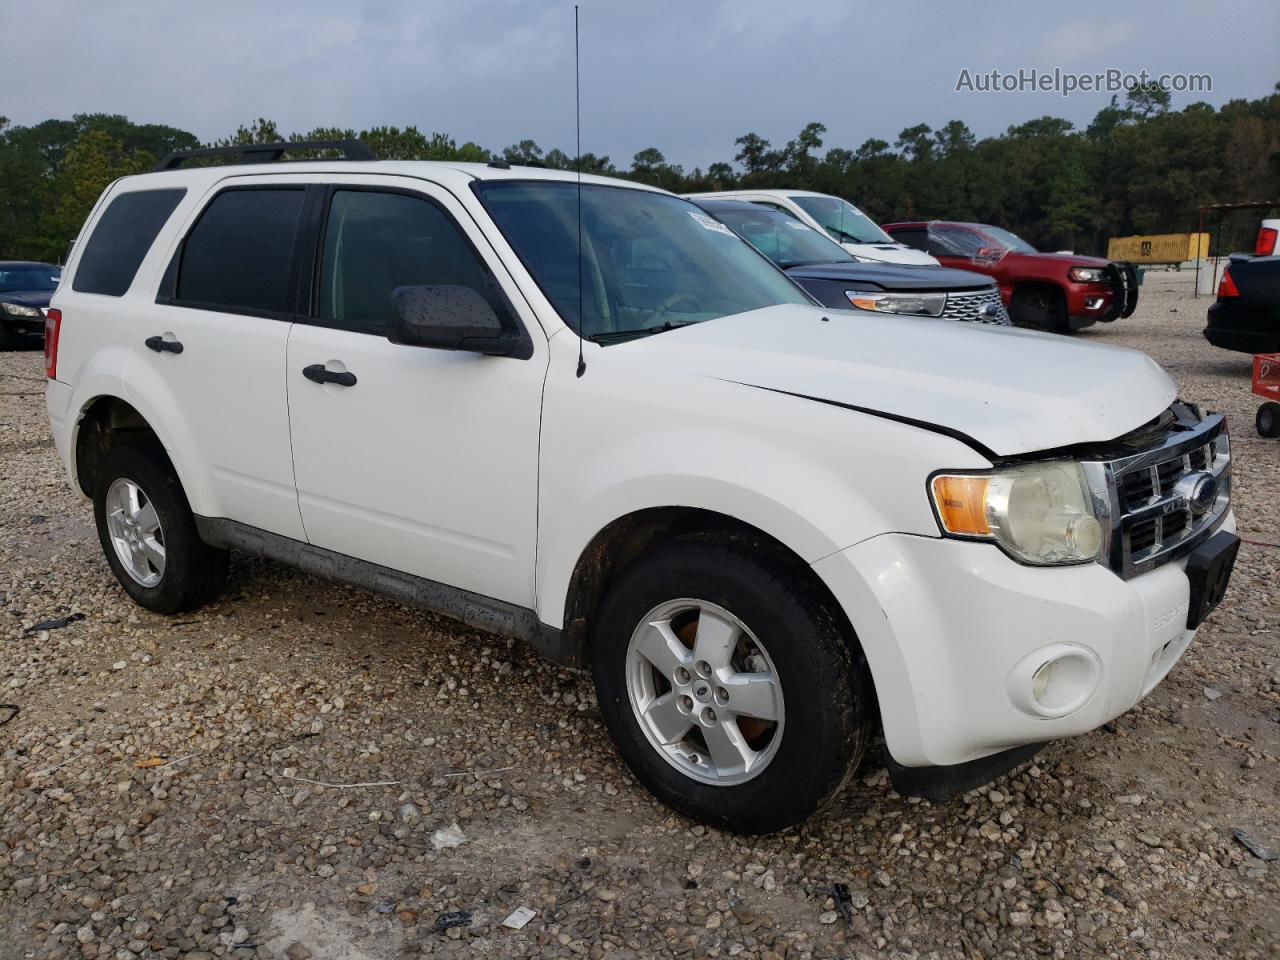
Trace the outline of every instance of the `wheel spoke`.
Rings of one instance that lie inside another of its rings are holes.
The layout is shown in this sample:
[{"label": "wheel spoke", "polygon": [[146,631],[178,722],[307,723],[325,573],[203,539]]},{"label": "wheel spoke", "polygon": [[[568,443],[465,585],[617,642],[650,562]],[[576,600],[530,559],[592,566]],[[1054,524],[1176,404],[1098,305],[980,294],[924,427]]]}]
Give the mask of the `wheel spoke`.
[{"label": "wheel spoke", "polygon": [[125,513],[131,519],[136,520],[141,508],[139,501],[139,494],[140,490],[135,484],[127,483],[124,488],[125,496]]},{"label": "wheel spoke", "polygon": [[776,677],[771,673],[738,673],[719,681],[728,694],[727,708],[734,713],[770,721],[777,721],[780,715],[779,702],[780,698]]},{"label": "wheel spoke", "polygon": [[669,680],[676,667],[690,659],[689,651],[674,633],[668,620],[662,620],[651,623],[637,644],[635,649],[657,670]]},{"label": "wheel spoke", "polygon": [[700,609],[694,648],[694,658],[698,661],[704,661],[711,665],[712,669],[722,669],[728,667],[739,635],[739,628],[733,623],[714,612],[704,607]]},{"label": "wheel spoke", "polygon": [[756,754],[747,743],[733,718],[726,718],[724,721],[703,729],[703,735],[718,772],[723,773],[736,770],[743,771],[748,770]]},{"label": "wheel spoke", "polygon": [[164,545],[158,542],[153,535],[143,538],[141,545],[143,554],[150,562],[157,572],[163,572],[166,555]]},{"label": "wheel spoke", "polygon": [[159,519],[152,502],[148,502],[140,508],[134,519],[138,525],[141,533],[145,536],[153,536],[159,528]]},{"label": "wheel spoke", "polygon": [[671,692],[652,701],[644,712],[653,730],[664,744],[673,744],[682,741],[692,726],[692,720],[677,708],[677,695]]}]

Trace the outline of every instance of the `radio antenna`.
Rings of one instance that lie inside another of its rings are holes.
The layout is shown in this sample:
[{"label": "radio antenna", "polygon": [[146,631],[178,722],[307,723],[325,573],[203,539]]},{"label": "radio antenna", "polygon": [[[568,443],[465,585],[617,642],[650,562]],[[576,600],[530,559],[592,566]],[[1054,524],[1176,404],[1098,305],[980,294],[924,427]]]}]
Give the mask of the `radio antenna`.
[{"label": "radio antenna", "polygon": [[575,48],[575,109],[576,155],[575,161],[577,188],[577,266],[579,354],[576,375],[581,379],[586,369],[583,344],[584,340],[583,254],[582,239],[582,172],[581,149],[580,95],[579,22],[579,7],[576,3],[574,8]]}]

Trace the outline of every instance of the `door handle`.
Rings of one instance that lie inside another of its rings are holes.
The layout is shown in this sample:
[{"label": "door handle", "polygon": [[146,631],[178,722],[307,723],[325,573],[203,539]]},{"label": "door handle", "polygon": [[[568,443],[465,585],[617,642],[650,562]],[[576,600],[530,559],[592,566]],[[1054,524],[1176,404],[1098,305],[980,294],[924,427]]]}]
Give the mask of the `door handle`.
[{"label": "door handle", "polygon": [[322,364],[313,364],[304,368],[302,372],[307,379],[317,383],[332,383],[346,387],[354,386],[357,382],[357,378],[353,373],[347,372],[330,371]]},{"label": "door handle", "polygon": [[166,340],[160,336],[150,336],[144,342],[145,346],[155,352],[170,352],[176,354],[181,354],[184,348],[181,342],[174,340]]}]

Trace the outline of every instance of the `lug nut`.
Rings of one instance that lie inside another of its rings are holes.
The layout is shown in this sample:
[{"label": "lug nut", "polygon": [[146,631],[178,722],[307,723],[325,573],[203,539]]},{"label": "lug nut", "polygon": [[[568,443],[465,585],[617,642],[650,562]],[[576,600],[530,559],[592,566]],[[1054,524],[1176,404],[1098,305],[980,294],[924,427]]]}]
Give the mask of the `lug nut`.
[{"label": "lug nut", "polygon": [[675,674],[675,679],[678,684],[683,685],[687,684],[692,680],[690,673],[685,667],[681,666],[676,669]]},{"label": "lug nut", "polygon": [[699,661],[695,664],[695,668],[698,674],[704,677],[710,677],[712,673],[710,665],[705,661]]},{"label": "lug nut", "polygon": [[716,722],[716,716],[715,711],[708,707],[702,711],[702,719],[705,724],[710,725],[714,725]]},{"label": "lug nut", "polygon": [[693,702],[691,698],[687,696],[681,696],[678,700],[678,705],[681,710],[686,713],[691,713],[693,709]]},{"label": "lug nut", "polygon": [[717,687],[715,693],[716,702],[722,705],[728,702],[729,696],[727,689],[723,687]]}]

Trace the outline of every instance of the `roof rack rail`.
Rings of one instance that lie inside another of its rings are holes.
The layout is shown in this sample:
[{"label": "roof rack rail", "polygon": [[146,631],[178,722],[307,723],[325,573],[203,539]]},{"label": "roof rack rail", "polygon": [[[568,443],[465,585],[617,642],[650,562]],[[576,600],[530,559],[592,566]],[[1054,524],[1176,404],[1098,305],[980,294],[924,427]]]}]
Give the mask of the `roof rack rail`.
[{"label": "roof rack rail", "polygon": [[375,156],[366,143],[353,139],[284,142],[265,144],[250,144],[177,151],[167,154],[153,167],[153,172],[177,169],[187,160],[202,157],[236,156],[238,163],[278,162],[288,151],[325,149],[342,151],[342,160],[355,161],[376,160]]}]

